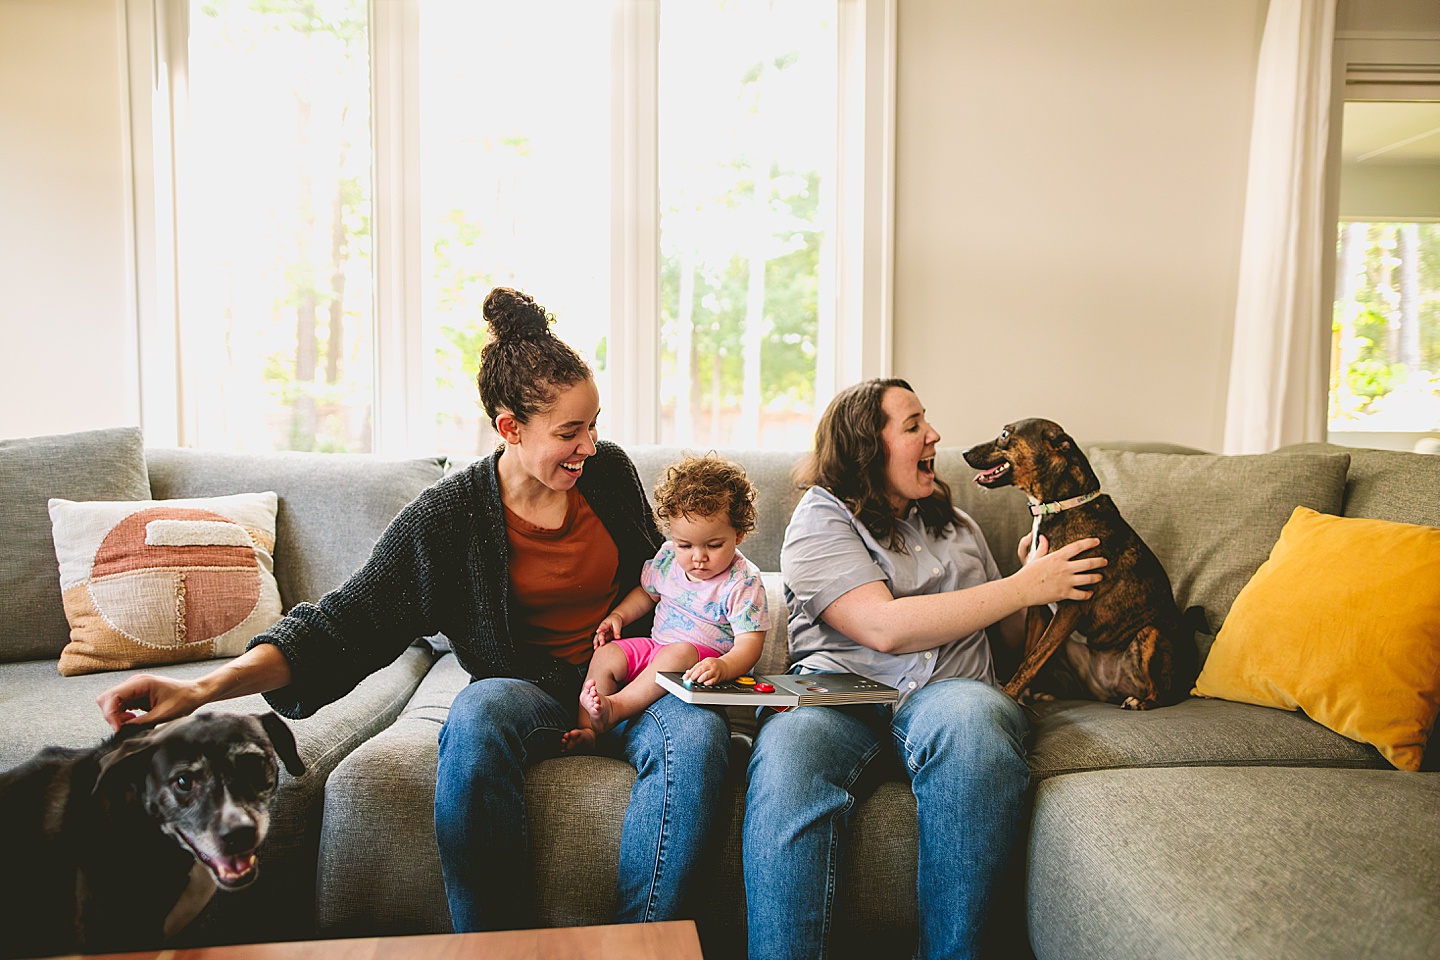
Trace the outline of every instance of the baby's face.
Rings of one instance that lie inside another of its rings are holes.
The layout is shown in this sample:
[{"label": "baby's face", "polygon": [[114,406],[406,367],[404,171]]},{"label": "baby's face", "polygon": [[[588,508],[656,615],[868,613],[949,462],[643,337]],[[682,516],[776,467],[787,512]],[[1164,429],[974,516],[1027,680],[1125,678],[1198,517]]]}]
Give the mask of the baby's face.
[{"label": "baby's face", "polygon": [[669,521],[671,539],[676,549],[677,561],[688,578],[697,582],[709,579],[727,571],[734,560],[738,544],[743,540],[722,512],[708,516],[678,516]]}]

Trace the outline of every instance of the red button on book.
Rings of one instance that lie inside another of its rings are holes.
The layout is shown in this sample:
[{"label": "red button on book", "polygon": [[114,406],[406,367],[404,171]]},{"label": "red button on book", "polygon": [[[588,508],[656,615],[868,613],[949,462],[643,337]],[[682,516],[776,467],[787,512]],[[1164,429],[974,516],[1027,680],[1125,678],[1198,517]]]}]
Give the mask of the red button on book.
[{"label": "red button on book", "polygon": [[761,681],[762,682],[756,682],[754,689],[757,693],[767,693],[774,692],[774,686],[769,683]]}]

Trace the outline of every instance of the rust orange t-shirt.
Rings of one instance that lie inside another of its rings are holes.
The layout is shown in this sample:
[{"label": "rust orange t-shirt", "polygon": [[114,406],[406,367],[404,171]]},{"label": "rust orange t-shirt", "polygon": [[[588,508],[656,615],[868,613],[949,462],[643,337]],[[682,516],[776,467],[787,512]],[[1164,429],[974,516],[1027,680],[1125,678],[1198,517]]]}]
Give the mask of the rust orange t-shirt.
[{"label": "rust orange t-shirt", "polygon": [[548,529],[533,525],[506,507],[507,530],[510,547],[511,620],[517,638],[537,645],[550,654],[573,664],[584,663],[591,655],[594,630],[615,604],[618,589],[615,582],[620,553],[610,535],[577,489],[568,491],[566,518],[559,529]]}]

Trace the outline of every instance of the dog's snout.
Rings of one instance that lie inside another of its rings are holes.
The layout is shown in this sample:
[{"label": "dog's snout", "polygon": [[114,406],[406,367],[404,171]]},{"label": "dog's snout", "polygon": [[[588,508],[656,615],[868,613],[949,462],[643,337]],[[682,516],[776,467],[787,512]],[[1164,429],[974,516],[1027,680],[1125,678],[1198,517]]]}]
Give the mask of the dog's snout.
[{"label": "dog's snout", "polygon": [[227,855],[239,855],[252,851],[258,844],[259,837],[257,828],[252,825],[235,828],[226,832],[221,837],[222,851]]}]

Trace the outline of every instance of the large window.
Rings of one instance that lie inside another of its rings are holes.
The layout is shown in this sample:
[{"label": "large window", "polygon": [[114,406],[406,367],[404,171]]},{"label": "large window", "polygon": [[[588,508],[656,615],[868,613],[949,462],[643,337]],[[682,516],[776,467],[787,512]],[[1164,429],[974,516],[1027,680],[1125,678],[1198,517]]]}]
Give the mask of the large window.
[{"label": "large window", "polygon": [[1331,441],[1362,446],[1425,449],[1440,430],[1440,39],[1421,36],[1379,35],[1351,32],[1337,40],[1335,49],[1336,93],[1330,128],[1339,132],[1331,158],[1338,186],[1334,199],[1334,292],[1327,427]]},{"label": "large window", "polygon": [[370,90],[366,8],[363,0],[338,0],[330,3],[197,0],[189,8],[188,104],[176,149],[181,376],[189,442],[211,447],[359,452],[371,449],[374,384],[371,236]]},{"label": "large window", "polygon": [[[147,390],[144,417],[154,443],[174,421],[175,442],[216,448],[485,453],[496,441],[479,405],[474,379],[485,335],[479,304],[496,283],[525,288],[557,315],[557,331],[592,362],[602,393],[602,432],[619,440],[701,446],[803,446],[835,384],[885,372],[883,351],[859,349],[888,337],[888,139],[894,0],[141,0],[153,5],[155,49],[143,30],[131,30],[132,117],[136,130],[154,128],[154,156],[136,148],[138,180],[152,167],[157,212],[148,235],[141,215],[137,238],[154,253],[158,283],[139,282],[146,378],[174,376],[173,390]],[[135,92],[136,65],[155,55],[154,96]],[[174,302],[166,300],[166,269],[173,269]],[[173,189],[162,174],[173,160]]]},{"label": "large window", "polygon": [[820,267],[833,242],[836,111],[818,107],[836,102],[836,8],[834,3],[773,3],[763,0],[723,4],[679,4],[662,10],[660,72],[661,413],[660,436],[664,442],[710,446],[805,446],[814,427],[821,324],[834,325],[835,274]]},{"label": "large window", "polygon": [[1354,101],[1345,103],[1341,171],[1341,221],[1338,226],[1329,423],[1331,431],[1379,431],[1398,435],[1440,430],[1440,101]]},{"label": "large window", "polygon": [[611,74],[610,8],[592,0],[550,0],[520,3],[509,0],[453,0],[421,4],[419,24],[419,180],[421,243],[423,409],[436,428],[434,448],[452,454],[487,452],[498,440],[479,405],[476,378],[484,332],[480,308],[487,291],[496,284],[524,288],[557,316],[557,332],[595,367],[607,411],[611,405],[606,362],[610,293],[610,88],[603,79]]}]

